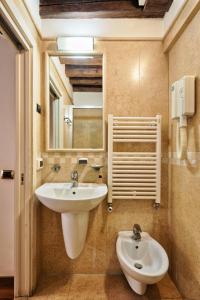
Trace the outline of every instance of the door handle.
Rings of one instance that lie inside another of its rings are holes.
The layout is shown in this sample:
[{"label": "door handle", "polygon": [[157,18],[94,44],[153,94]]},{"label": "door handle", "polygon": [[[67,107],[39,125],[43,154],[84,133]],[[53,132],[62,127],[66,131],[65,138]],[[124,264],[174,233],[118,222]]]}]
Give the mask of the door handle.
[{"label": "door handle", "polygon": [[15,172],[13,171],[15,170],[0,170],[0,179],[14,179]]}]

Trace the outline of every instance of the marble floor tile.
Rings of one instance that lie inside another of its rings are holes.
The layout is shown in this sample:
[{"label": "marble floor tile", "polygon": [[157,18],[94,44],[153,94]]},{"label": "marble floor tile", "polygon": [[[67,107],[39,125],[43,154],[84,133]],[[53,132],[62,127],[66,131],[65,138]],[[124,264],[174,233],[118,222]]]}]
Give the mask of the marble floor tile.
[{"label": "marble floor tile", "polygon": [[133,292],[123,275],[116,275],[94,274],[72,274],[74,275],[64,276],[60,278],[51,277],[40,280],[40,283],[34,295],[28,299],[35,300],[182,300],[182,299],[178,291],[168,275],[162,280],[158,284],[149,286],[144,296],[140,296]]},{"label": "marble floor tile", "polygon": [[69,300],[79,299],[82,300],[91,300],[95,299],[100,300],[109,299],[108,296],[109,291],[108,286],[105,285],[105,281],[106,277],[105,275],[97,275],[93,274],[95,275],[74,275],[72,276],[70,288],[69,293]]}]

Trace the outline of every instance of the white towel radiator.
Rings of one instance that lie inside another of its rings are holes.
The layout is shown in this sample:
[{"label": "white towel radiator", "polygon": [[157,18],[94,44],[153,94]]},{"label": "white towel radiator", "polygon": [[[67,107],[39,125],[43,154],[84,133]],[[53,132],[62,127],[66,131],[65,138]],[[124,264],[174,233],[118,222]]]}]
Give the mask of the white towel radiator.
[{"label": "white towel radiator", "polygon": [[[150,199],[154,201],[155,207],[159,207],[160,202],[161,174],[161,116],[156,114],[156,117],[115,117],[112,115],[108,115],[108,193],[108,211],[112,212],[112,201],[116,199]],[[147,143],[155,144],[154,152],[113,152],[115,143],[141,143],[140,149],[144,148]]]}]

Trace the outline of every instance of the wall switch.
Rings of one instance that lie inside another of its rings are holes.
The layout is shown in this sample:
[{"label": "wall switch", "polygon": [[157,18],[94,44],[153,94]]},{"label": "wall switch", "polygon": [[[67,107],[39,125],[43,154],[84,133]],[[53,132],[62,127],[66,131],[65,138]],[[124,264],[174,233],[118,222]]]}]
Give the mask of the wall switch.
[{"label": "wall switch", "polygon": [[36,107],[36,113],[37,111],[40,115],[41,113],[41,104],[40,106],[37,102]]},{"label": "wall switch", "polygon": [[44,163],[43,158],[37,158],[36,161],[36,166],[37,170],[39,170],[43,168],[44,167]]}]

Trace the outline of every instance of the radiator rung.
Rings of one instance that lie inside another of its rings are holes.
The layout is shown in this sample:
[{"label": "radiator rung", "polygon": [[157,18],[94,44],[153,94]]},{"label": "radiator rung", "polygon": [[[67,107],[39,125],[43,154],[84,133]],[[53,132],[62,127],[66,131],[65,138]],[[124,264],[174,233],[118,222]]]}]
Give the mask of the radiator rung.
[{"label": "radiator rung", "polygon": [[133,142],[132,143],[140,142],[144,143],[147,142],[151,143],[149,142],[153,143],[151,142],[156,142],[156,139],[144,139],[146,138],[140,139],[129,139],[123,138],[125,139],[118,139],[116,138],[112,140],[115,142],[131,142],[129,143]]},{"label": "radiator rung", "polygon": [[123,116],[119,117],[113,117],[114,122],[116,120],[146,120],[144,121],[148,120],[157,121],[157,118],[155,117],[132,117]]},{"label": "radiator rung", "polygon": [[146,169],[142,170],[128,170],[128,173],[127,172],[127,170],[118,170],[114,169],[112,172],[112,174],[136,174],[140,174],[141,173],[145,175],[146,174],[156,174],[156,170],[144,170]]},{"label": "radiator rung", "polygon": [[113,186],[112,191],[134,191],[132,190],[141,191],[156,191],[155,187],[141,187],[135,186],[137,187],[132,188],[134,187],[114,187]]},{"label": "radiator rung", "polygon": [[113,175],[113,178],[156,178],[156,174],[145,174],[147,175],[143,174],[117,174]]},{"label": "radiator rung", "polygon": [[116,128],[117,130],[120,129],[120,130],[123,129],[143,129],[156,130],[156,126],[151,126],[153,125],[149,126],[131,126],[125,125],[121,126],[115,125],[113,127],[114,131]]},{"label": "radiator rung", "polygon": [[122,156],[113,156],[113,161],[126,160],[139,160],[150,161],[148,160],[152,161],[156,161],[156,157],[140,156],[124,156],[120,155]]},{"label": "radiator rung", "polygon": [[150,135],[143,134],[141,133],[140,135],[134,134],[128,134],[130,135],[126,134],[127,135],[123,134],[114,134],[113,136],[114,140],[115,138],[118,139],[125,139],[123,138],[130,139],[155,139],[156,137],[156,135],[154,134],[148,134]]},{"label": "radiator rung", "polygon": [[128,186],[133,188],[137,186],[150,187],[156,187],[156,184],[154,183],[149,183],[145,182],[147,183],[142,182],[144,183],[138,182],[139,183],[127,182],[123,182],[119,183],[113,182],[112,186],[115,187],[123,187],[127,186],[128,188]]},{"label": "radiator rung", "polygon": [[116,134],[149,134],[151,135],[156,133],[156,130],[152,130],[152,129],[145,130],[141,129],[142,130],[136,130],[133,128],[132,130],[128,130],[124,129],[123,130],[119,129],[113,131],[114,136]]},{"label": "radiator rung", "polygon": [[150,155],[155,156],[156,156],[156,152],[113,152],[113,155],[119,155],[117,156],[124,155],[133,155],[131,156],[137,155],[141,155],[142,157],[142,155],[146,156],[144,155],[152,156]]},{"label": "radiator rung", "polygon": [[148,182],[152,183],[156,182],[156,179],[143,179],[145,178],[135,179],[136,178],[132,179],[128,178],[122,179],[117,178],[115,179],[114,177],[113,182],[114,183],[128,182],[126,183],[131,182],[142,182],[140,183],[144,182]]},{"label": "radiator rung", "polygon": [[119,161],[113,160],[113,165],[154,165],[157,163],[154,161],[138,161],[140,160],[134,161],[121,161],[123,160]]},{"label": "radiator rung", "polygon": [[113,196],[112,199],[125,199],[123,200],[130,199],[136,199],[134,200],[140,199],[147,200],[149,199],[156,200],[156,196]]},{"label": "radiator rung", "polygon": [[112,195],[122,195],[120,196],[127,195],[135,196],[144,195],[148,195],[146,196],[151,195],[156,196],[156,192],[149,192],[151,191],[146,192],[140,191],[142,192],[136,191],[129,191],[125,192],[125,191],[122,192],[118,191],[114,191],[113,193],[112,191]]},{"label": "radiator rung", "polygon": [[139,119],[135,121],[134,120],[132,121],[133,120],[128,121],[130,120],[126,121],[113,121],[114,126],[116,125],[120,126],[121,125],[146,125],[150,126],[153,125],[157,125],[157,122],[155,121],[150,121],[142,120],[140,121]]},{"label": "radiator rung", "polygon": [[134,170],[135,168],[135,170],[140,169],[138,170],[147,169],[156,169],[156,166],[151,165],[151,166],[136,165],[132,166],[122,165],[113,165],[113,169],[128,169],[132,170],[130,169]]}]

